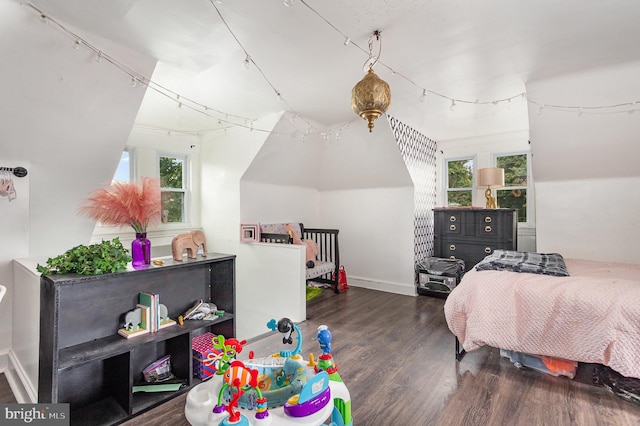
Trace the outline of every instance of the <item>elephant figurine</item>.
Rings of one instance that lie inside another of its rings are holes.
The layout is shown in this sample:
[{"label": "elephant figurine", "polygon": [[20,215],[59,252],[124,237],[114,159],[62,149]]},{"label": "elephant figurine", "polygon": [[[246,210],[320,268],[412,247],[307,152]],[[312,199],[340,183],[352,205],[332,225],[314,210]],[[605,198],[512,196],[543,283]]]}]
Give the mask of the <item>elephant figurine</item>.
[{"label": "elephant figurine", "polygon": [[173,259],[177,261],[182,261],[184,250],[187,249],[187,257],[191,259],[196,259],[198,248],[202,245],[202,256],[206,258],[207,252],[206,241],[204,233],[201,230],[191,231],[192,232],[177,235],[173,238],[171,246],[172,248]]},{"label": "elephant figurine", "polygon": [[129,331],[134,331],[139,329],[142,322],[142,312],[140,308],[137,308],[132,311],[127,312],[125,316],[125,323],[124,328]]}]

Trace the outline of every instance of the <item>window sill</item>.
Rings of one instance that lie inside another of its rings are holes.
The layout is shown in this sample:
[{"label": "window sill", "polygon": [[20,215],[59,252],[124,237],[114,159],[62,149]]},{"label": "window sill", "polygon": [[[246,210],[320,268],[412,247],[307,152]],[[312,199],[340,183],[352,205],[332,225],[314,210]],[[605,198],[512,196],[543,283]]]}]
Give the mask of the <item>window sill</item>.
[{"label": "window sill", "polygon": [[[157,228],[147,232],[147,238],[152,241],[154,246],[170,246],[173,239],[176,235],[194,230],[201,229],[200,227],[192,227],[190,224],[180,223],[178,224],[162,224]],[[96,226],[92,235],[90,244],[99,243],[103,240],[111,240],[118,237],[120,241],[125,247],[131,244],[135,236],[135,231],[131,228],[106,227]]]}]

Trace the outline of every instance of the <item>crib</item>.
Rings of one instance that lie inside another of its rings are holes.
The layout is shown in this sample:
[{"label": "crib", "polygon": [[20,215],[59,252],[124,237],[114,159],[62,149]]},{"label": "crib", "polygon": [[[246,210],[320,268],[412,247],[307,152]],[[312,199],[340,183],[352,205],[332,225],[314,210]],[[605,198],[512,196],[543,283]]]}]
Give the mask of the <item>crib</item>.
[{"label": "crib", "polygon": [[309,239],[315,242],[318,248],[318,255],[317,255],[314,268],[306,268],[306,279],[307,283],[311,281],[323,284],[330,285],[335,293],[340,293],[338,282],[340,262],[338,238],[339,230],[335,229],[307,228],[301,223],[275,223],[273,224],[260,224],[260,241],[266,243],[289,244],[293,244],[293,240],[287,231],[290,229],[298,235],[301,239],[305,240]]}]

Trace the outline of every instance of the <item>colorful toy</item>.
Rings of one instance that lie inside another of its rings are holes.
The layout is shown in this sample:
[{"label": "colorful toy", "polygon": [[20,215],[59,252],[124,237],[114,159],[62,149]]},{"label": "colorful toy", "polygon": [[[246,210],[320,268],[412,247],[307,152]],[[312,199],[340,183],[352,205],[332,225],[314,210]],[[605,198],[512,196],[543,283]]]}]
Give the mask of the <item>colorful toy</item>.
[{"label": "colorful toy", "polygon": [[[277,322],[273,319],[266,325],[273,331],[277,330],[284,334],[283,344],[293,344],[292,332],[297,331],[298,344],[294,351],[286,351],[254,360],[252,352],[248,360],[240,361],[234,360],[226,366],[219,367],[224,371],[221,380],[212,379],[193,388],[187,396],[185,412],[188,421],[195,426],[230,425],[279,426],[323,425],[330,417],[332,426],[353,426],[350,395],[339,374],[331,353],[331,333],[326,325],[319,326],[317,337],[322,352],[316,364],[312,352],[306,362],[300,354],[302,339],[300,329],[286,317]],[[228,347],[231,339],[224,340],[220,335],[217,340],[224,342]],[[241,349],[244,342],[239,342]]]},{"label": "colorful toy", "polygon": [[325,325],[320,325],[318,328],[317,339],[323,354],[331,353],[331,345],[332,335],[327,326]]},{"label": "colorful toy", "polygon": [[301,333],[299,327],[294,324],[289,318],[282,318],[276,323],[275,319],[271,319],[267,325],[267,327],[274,331],[277,329],[280,332],[284,335],[283,340],[283,344],[293,344],[292,335],[293,331],[296,331],[297,335],[296,337],[298,342],[295,349],[292,351],[280,350],[280,356],[285,357],[295,356],[301,352],[301,348],[302,342]]}]

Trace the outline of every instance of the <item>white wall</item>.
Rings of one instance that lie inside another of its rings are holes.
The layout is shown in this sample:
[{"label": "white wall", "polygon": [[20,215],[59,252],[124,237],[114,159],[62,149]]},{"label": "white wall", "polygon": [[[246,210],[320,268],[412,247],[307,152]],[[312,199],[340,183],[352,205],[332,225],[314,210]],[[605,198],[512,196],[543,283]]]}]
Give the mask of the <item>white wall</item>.
[{"label": "white wall", "polygon": [[[638,139],[640,132],[640,104],[621,108],[607,108],[599,110],[565,111],[546,107],[539,114],[535,108],[530,109],[531,138],[536,189],[537,217],[537,243],[540,251],[557,251],[568,257],[640,263],[640,229],[638,225],[640,169],[638,165],[640,150]],[[638,101],[640,90],[640,61],[527,83],[528,96],[540,104],[551,103],[562,105],[601,106]]]},{"label": "white wall", "polygon": [[321,226],[339,229],[340,256],[341,262],[345,267],[349,284],[403,294],[415,295],[414,274],[414,188],[410,186],[397,188],[375,188],[320,192],[321,215],[320,222]]},{"label": "white wall", "polygon": [[[52,24],[43,24],[39,15],[26,5],[11,1],[0,4],[0,23],[3,39],[14,41],[0,45],[0,56],[10,59],[11,66],[0,67],[0,80],[8,83],[3,85],[2,125],[0,129],[3,157],[24,161],[28,159],[30,164],[29,223],[29,256],[43,261],[48,257],[57,255],[78,244],[88,242],[93,226],[92,221],[78,218],[77,209],[89,191],[109,182],[117,165],[144,95],[144,87],[129,87],[130,77],[107,61],[96,63],[94,53],[85,47],[75,50],[68,37]],[[156,60],[109,41],[70,27],[74,31],[107,54],[117,57],[132,69],[151,76]]]},{"label": "white wall", "polygon": [[[30,258],[42,263],[78,244],[89,242],[93,227],[92,221],[77,217],[77,210],[89,191],[102,185],[112,177],[144,95],[144,87],[130,88],[128,76],[105,61],[97,63],[92,52],[82,47],[76,51],[68,38],[52,25],[42,23],[39,15],[25,4],[14,1],[0,2],[0,26],[3,40],[12,42],[0,43],[0,55],[8,65],[0,68],[3,101],[0,107],[0,166],[10,167],[21,166],[28,168],[28,177],[15,180],[18,198],[11,202],[0,198],[0,233],[3,243],[0,249],[0,282],[9,288],[0,308],[0,366],[7,366],[8,372],[23,371],[27,376],[33,374],[33,365],[29,359],[20,359],[11,348],[21,351],[33,344],[33,336],[20,331],[26,328],[39,326],[39,318],[29,310],[40,303],[37,292],[28,294],[29,299],[16,296],[30,284],[14,274],[12,263],[14,258]],[[77,33],[139,72],[150,76],[156,64],[154,59],[82,31]]]},{"label": "white wall", "polygon": [[313,188],[287,185],[276,185],[242,180],[240,185],[241,195],[241,223],[282,223],[289,222],[302,223],[307,227],[318,227],[319,205],[319,191]]},{"label": "white wall", "polygon": [[543,237],[539,243],[539,250],[543,252],[560,252],[564,257],[640,264],[640,198],[639,193],[640,177],[629,178],[591,179],[537,183],[538,192],[544,195],[538,198],[538,228],[543,231]]}]

